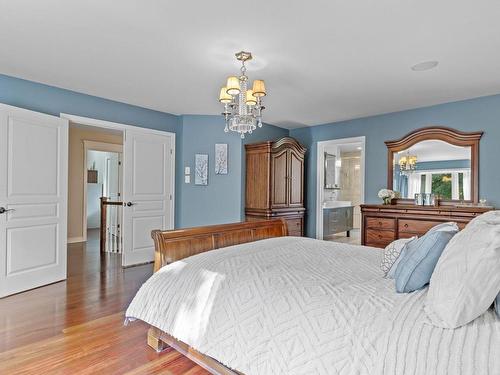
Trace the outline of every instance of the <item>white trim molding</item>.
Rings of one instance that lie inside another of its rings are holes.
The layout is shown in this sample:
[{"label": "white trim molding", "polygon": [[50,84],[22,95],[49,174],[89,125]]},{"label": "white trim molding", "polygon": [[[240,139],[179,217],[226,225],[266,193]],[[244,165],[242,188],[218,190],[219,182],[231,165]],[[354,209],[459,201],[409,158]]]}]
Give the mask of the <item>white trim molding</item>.
[{"label": "white trim molding", "polygon": [[72,238],[68,238],[67,241],[68,244],[84,242],[86,241],[86,238],[82,237],[70,237]]},{"label": "white trim molding", "polygon": [[323,239],[323,212],[324,190],[324,155],[325,149],[329,146],[355,144],[360,144],[361,150],[361,161],[360,165],[361,171],[361,181],[360,202],[364,204],[365,194],[365,150],[366,136],[361,136],[359,137],[355,137],[329,140],[317,142],[317,168],[316,191],[316,239]]}]

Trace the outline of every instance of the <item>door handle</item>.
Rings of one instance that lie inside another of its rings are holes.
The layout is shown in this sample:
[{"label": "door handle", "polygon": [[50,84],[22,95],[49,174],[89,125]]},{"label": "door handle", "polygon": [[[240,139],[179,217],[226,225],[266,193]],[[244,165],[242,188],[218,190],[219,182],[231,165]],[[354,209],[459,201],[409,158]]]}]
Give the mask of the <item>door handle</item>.
[{"label": "door handle", "polygon": [[133,203],[129,201],[129,202],[126,203],[126,206],[129,207],[133,206],[135,204]]},{"label": "door handle", "polygon": [[0,214],[3,214],[10,211],[14,211],[14,209],[7,209],[4,207],[0,207]]}]

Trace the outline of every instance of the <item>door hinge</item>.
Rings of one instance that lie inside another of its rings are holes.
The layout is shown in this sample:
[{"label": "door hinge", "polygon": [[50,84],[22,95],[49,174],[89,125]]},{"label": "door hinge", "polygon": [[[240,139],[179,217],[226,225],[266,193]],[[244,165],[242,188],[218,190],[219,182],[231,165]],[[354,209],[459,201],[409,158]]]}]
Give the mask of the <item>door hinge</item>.
[{"label": "door hinge", "polygon": [[169,199],[172,200],[172,195],[170,193]]},{"label": "door hinge", "polygon": [[120,161],[118,161],[118,165],[121,166],[122,164],[122,162]]},{"label": "door hinge", "polygon": [[173,154],[173,150],[171,148],[170,150],[170,154],[172,155]]}]

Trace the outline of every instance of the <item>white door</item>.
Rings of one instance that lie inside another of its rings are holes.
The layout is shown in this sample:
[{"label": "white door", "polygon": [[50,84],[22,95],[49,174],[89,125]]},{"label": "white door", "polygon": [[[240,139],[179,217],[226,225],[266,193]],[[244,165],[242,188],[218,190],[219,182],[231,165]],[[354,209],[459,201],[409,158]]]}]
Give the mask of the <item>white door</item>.
[{"label": "white door", "polygon": [[168,134],[162,135],[131,130],[126,130],[124,135],[123,172],[124,179],[123,194],[123,249],[122,262],[123,266],[127,266],[154,261],[154,246],[151,236],[151,231],[157,229],[173,229],[172,183],[174,174],[173,161],[174,137]]},{"label": "white door", "polygon": [[0,104],[0,298],[9,295],[58,281],[66,279],[67,231],[67,177],[68,139],[68,121],[60,118]]}]

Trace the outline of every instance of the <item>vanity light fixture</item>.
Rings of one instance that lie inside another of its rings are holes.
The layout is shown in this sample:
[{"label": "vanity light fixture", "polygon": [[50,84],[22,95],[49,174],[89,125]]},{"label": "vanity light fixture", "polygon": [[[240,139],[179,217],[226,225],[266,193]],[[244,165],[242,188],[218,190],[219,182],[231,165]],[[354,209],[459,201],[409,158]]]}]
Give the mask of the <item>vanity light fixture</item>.
[{"label": "vanity light fixture", "polygon": [[241,51],[235,54],[236,58],[242,65],[240,69],[241,73],[239,76],[230,76],[227,80],[226,85],[220,89],[219,100],[224,106],[224,110],[222,113],[225,119],[225,132],[234,131],[240,134],[241,138],[245,138],[246,133],[250,134],[258,127],[262,127],[262,112],[265,108],[262,103],[262,99],[267,94],[264,80],[254,80],[251,90],[248,87],[248,80],[245,63],[253,58],[250,52]]}]

